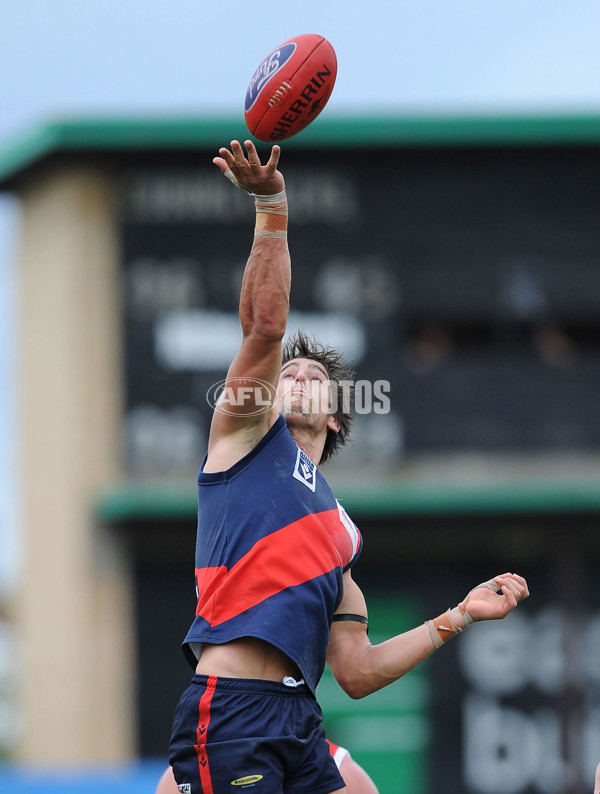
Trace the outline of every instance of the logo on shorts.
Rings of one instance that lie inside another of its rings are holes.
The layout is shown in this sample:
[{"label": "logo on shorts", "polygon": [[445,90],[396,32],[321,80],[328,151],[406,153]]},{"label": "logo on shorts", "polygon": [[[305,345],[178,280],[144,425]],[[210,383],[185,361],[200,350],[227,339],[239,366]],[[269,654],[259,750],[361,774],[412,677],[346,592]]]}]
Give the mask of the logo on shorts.
[{"label": "logo on shorts", "polygon": [[313,461],[299,448],[293,474],[293,477],[301,482],[314,493],[316,488],[316,478],[317,468]]},{"label": "logo on shorts", "polygon": [[263,779],[263,776],[259,774],[253,774],[255,775],[250,775],[231,781],[231,786],[245,786],[252,785],[257,782]]},{"label": "logo on shorts", "polygon": [[183,794],[191,794],[191,784],[187,783],[183,783],[185,784],[178,784],[178,787],[179,791]]}]

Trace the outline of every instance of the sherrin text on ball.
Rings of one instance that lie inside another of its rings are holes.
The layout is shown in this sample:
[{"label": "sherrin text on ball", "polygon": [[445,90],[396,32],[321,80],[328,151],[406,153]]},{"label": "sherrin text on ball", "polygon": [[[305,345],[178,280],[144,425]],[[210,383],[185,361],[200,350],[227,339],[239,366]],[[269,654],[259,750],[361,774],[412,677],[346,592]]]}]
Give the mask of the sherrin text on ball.
[{"label": "sherrin text on ball", "polygon": [[260,63],[249,82],[245,100],[244,113],[246,125],[253,136],[262,141],[275,142],[287,139],[297,134],[314,121],[329,100],[337,74],[337,59],[334,49],[328,40],[318,34],[302,34],[284,42],[270,52]]}]

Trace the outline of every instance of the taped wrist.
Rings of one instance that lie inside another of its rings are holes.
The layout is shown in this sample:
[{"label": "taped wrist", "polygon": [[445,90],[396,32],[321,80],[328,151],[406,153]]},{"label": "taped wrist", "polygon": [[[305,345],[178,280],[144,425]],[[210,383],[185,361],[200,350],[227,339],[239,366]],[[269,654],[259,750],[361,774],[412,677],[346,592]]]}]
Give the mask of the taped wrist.
[{"label": "taped wrist", "polygon": [[283,190],[275,194],[263,195],[253,193],[249,194],[254,197],[256,206],[270,206],[279,204],[287,201],[287,196],[285,188]]},{"label": "taped wrist", "polygon": [[287,234],[288,212],[287,205],[287,197],[285,189],[277,194],[266,195],[250,194],[254,196],[256,210],[255,235],[259,237],[286,238]]},{"label": "taped wrist", "polygon": [[462,626],[457,623],[453,618],[451,609],[449,609],[443,614],[433,620],[424,621],[429,629],[432,642],[436,650],[452,637],[474,623],[475,621],[468,611],[467,606],[471,593],[475,590],[485,588],[497,593],[499,585],[492,579],[478,585],[470,591],[466,598],[457,606],[462,622]]},{"label": "taped wrist", "polygon": [[265,208],[257,208],[255,223],[255,236],[261,237],[282,238],[287,238],[287,226],[288,216],[287,209],[283,209]]},{"label": "taped wrist", "polygon": [[249,193],[255,200],[256,206],[261,205],[275,205],[283,202],[287,200],[286,190],[285,189],[275,194],[264,195],[252,193],[249,189],[245,187],[238,181],[230,167],[223,172],[224,176],[235,186]]},{"label": "taped wrist", "polygon": [[237,187],[246,191],[254,198],[256,210],[255,237],[287,238],[287,223],[288,217],[286,189],[274,194],[263,195],[253,193],[240,184],[232,170],[228,168],[224,173],[225,177]]},{"label": "taped wrist", "polygon": [[462,625],[459,625],[452,615],[452,609],[450,608],[443,614],[431,620],[424,621],[429,630],[431,639],[435,649],[439,648],[448,640],[462,631],[473,622],[472,618],[468,616],[469,620],[465,620],[466,607],[465,612],[461,609],[462,603],[458,606],[462,619]]}]

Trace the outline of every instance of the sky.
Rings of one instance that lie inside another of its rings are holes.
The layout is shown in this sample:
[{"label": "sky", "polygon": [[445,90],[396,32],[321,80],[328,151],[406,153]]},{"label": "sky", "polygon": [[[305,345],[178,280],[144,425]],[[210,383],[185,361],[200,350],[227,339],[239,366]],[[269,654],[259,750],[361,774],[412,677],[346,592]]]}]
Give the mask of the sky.
[{"label": "sky", "polygon": [[[156,115],[160,116],[241,115],[247,83],[264,55],[281,42],[300,33],[319,33],[330,40],[338,55],[338,80],[325,113],[332,115],[412,115],[494,113],[600,113],[600,3],[596,0],[303,0],[283,3],[279,0],[143,0],[0,0],[0,147],[33,125],[61,117]],[[0,482],[0,595],[15,579],[20,551],[18,525],[18,445],[13,428],[18,417],[18,395],[15,390],[18,275],[18,204],[10,197],[0,195]]]}]

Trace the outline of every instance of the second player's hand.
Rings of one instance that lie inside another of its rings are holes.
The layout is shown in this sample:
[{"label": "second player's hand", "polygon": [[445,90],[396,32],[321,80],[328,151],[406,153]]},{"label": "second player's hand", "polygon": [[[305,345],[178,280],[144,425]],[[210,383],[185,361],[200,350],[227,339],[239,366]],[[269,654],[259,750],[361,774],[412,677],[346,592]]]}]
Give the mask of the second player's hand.
[{"label": "second player's hand", "polygon": [[254,143],[250,140],[244,141],[245,153],[243,146],[235,139],[231,144],[231,150],[223,146],[219,151],[219,156],[213,159],[213,163],[218,166],[223,173],[230,171],[238,185],[249,192],[261,195],[270,195],[281,192],[285,187],[283,175],[277,169],[281,151],[278,145],[273,146],[267,163],[263,166]]}]

